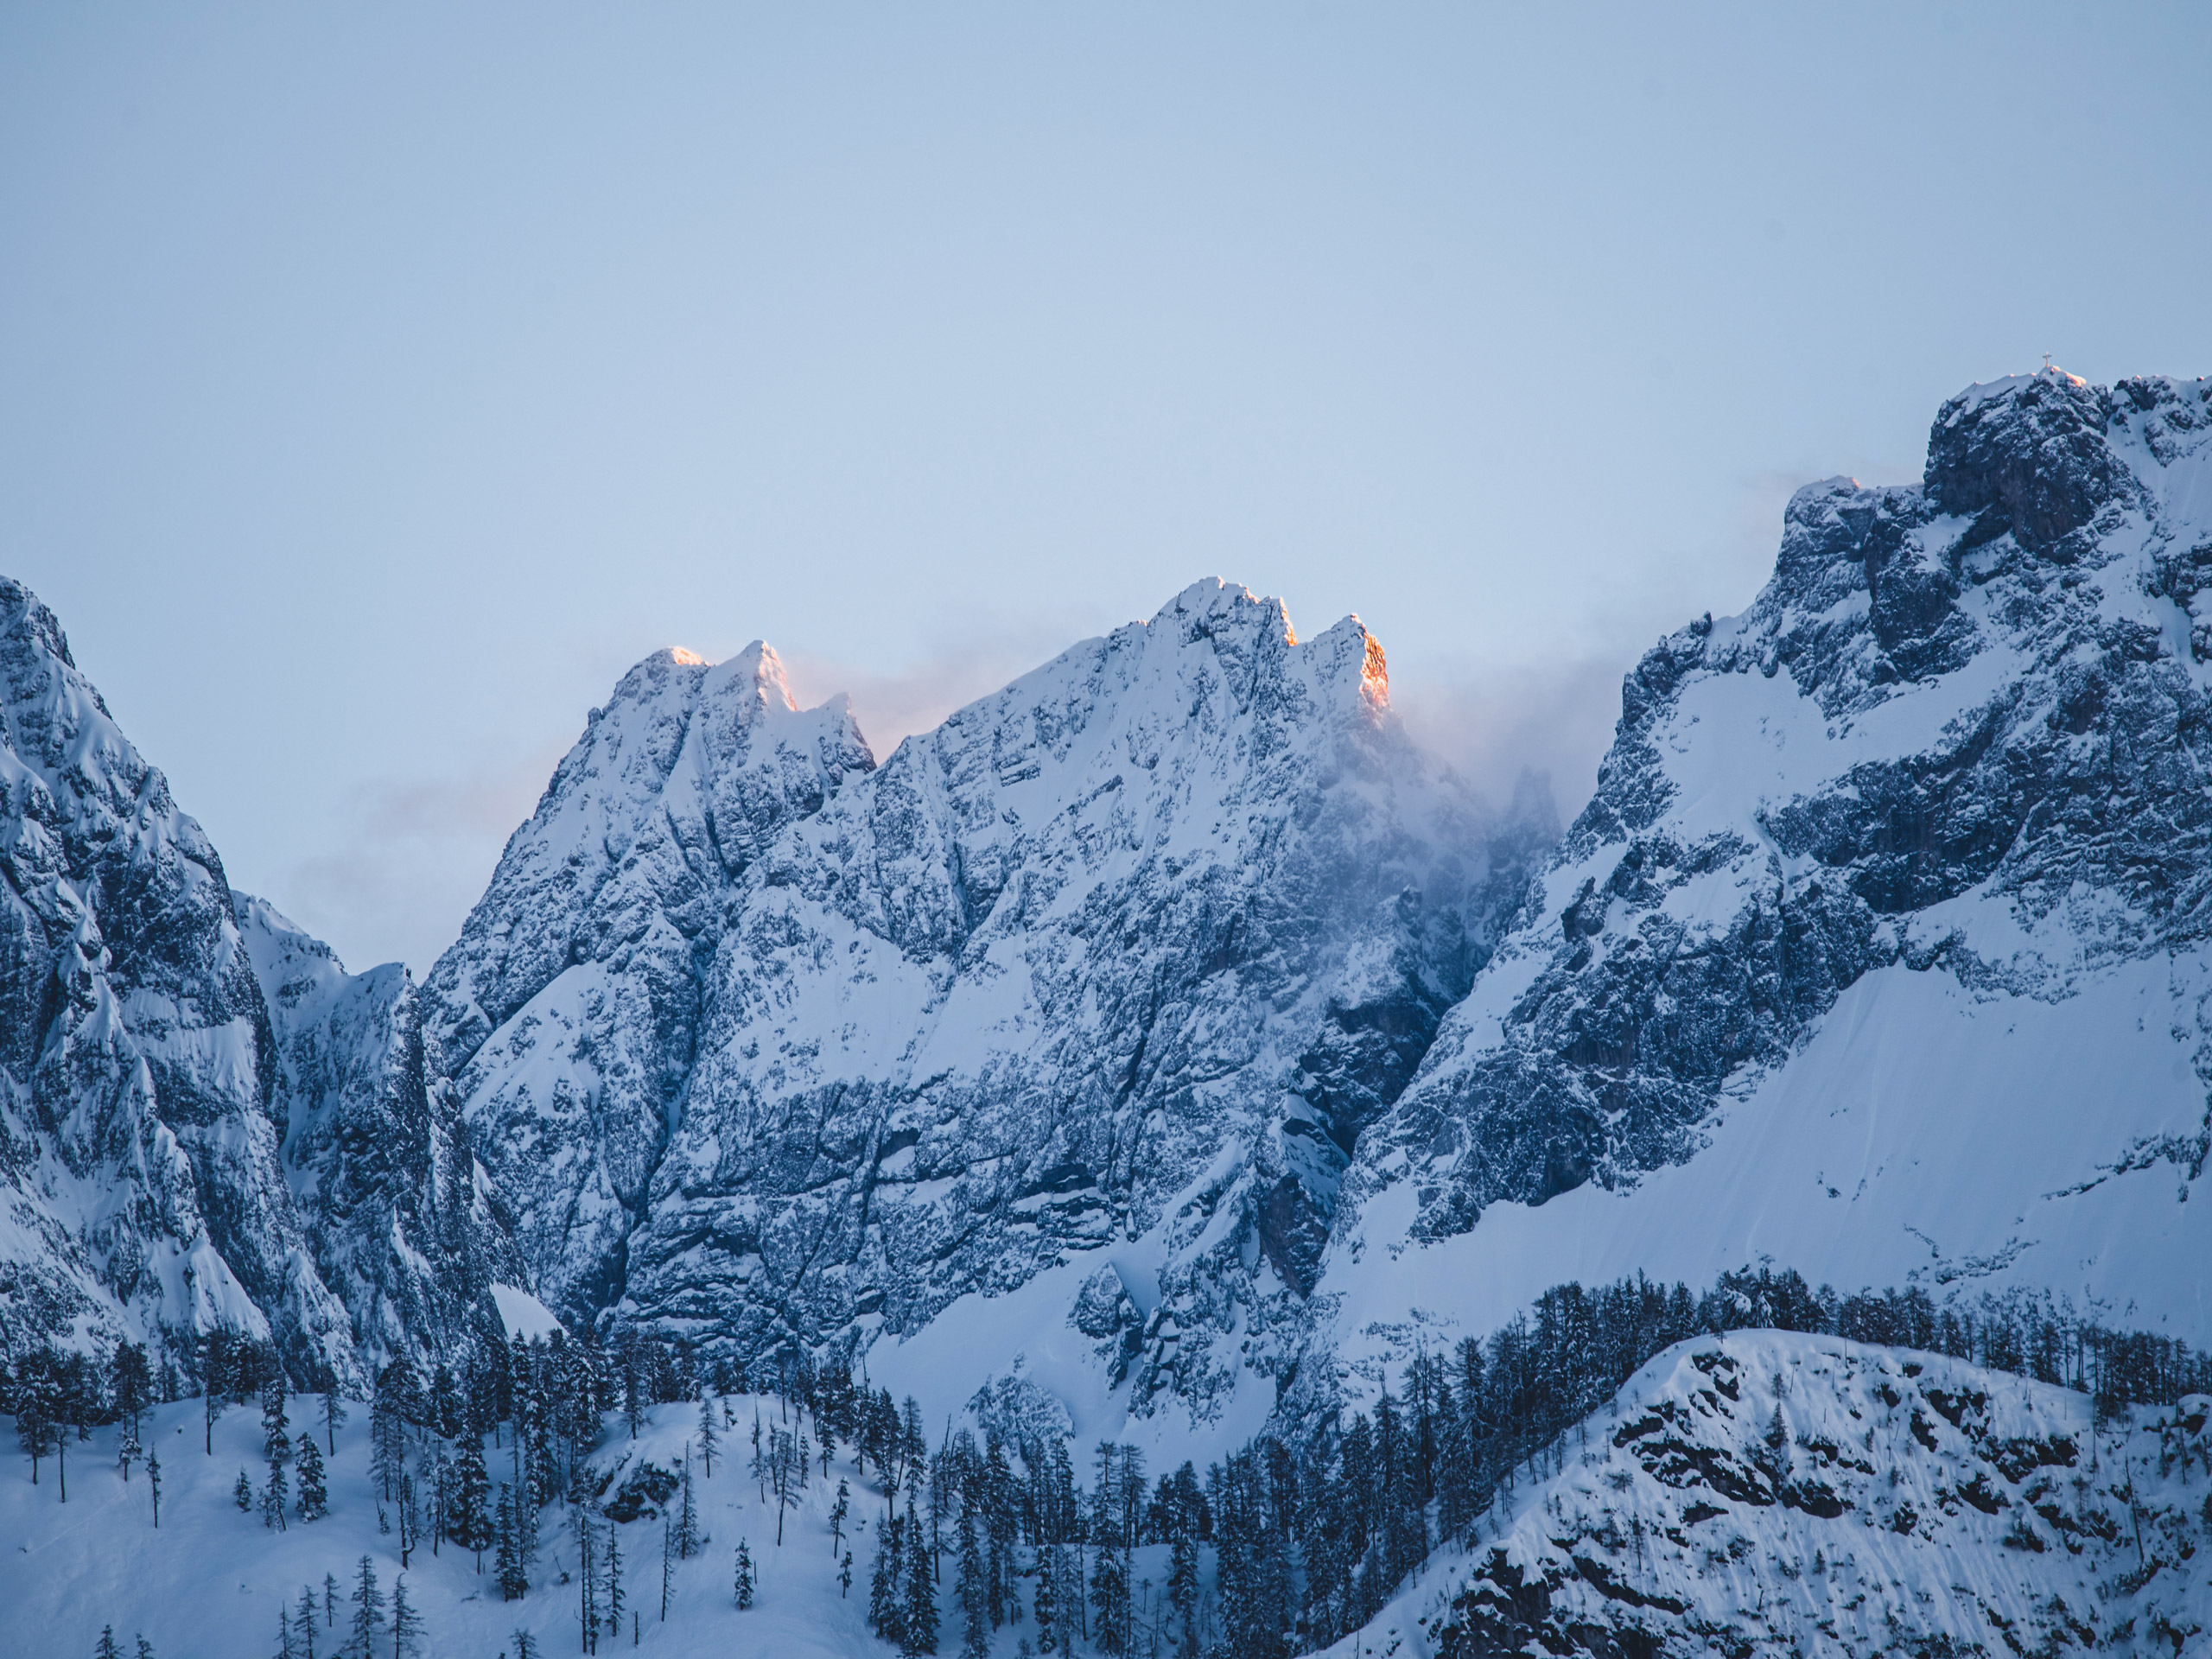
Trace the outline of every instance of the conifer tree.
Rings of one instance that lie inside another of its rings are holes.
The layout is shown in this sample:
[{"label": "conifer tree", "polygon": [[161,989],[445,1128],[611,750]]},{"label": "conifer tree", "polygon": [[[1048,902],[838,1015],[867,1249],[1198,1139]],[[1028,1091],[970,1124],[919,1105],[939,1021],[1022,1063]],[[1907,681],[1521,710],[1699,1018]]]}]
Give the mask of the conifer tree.
[{"label": "conifer tree", "polygon": [[135,1659],[156,1659],[155,1652],[151,1643],[141,1633],[135,1636]]},{"label": "conifer tree", "polygon": [[286,1510],[289,1497],[288,1481],[284,1467],[281,1462],[271,1462],[261,1502],[261,1509],[265,1528],[279,1531],[287,1529]]},{"label": "conifer tree", "polygon": [[262,1421],[264,1443],[264,1457],[274,1465],[289,1460],[292,1446],[288,1434],[289,1421],[283,1385],[280,1373],[271,1378],[264,1393]]},{"label": "conifer tree", "polygon": [[754,1571],[746,1540],[741,1538],[736,1548],[734,1572],[734,1598],[736,1608],[747,1611],[753,1605],[755,1591]]},{"label": "conifer tree", "polygon": [[661,1622],[666,1622],[673,1555],[672,1544],[672,1522],[664,1517],[663,1533],[664,1540],[663,1568],[661,1579]]},{"label": "conifer tree", "polygon": [[1097,1616],[1091,1639],[1100,1653],[1116,1656],[1127,1651],[1126,1630],[1129,1599],[1128,1573],[1120,1552],[1110,1541],[1101,1541],[1096,1551],[1090,1588],[1090,1602]]},{"label": "conifer tree", "polygon": [[241,1468],[233,1492],[234,1500],[238,1510],[243,1513],[251,1512],[254,1501],[251,1485],[245,1471]]},{"label": "conifer tree", "polygon": [[610,1520],[606,1535],[607,1558],[604,1600],[610,1634],[619,1637],[621,1614],[626,1600],[621,1574],[622,1564],[619,1541],[620,1526]]},{"label": "conifer tree", "polygon": [[702,1395],[700,1403],[699,1423],[697,1440],[704,1465],[705,1478],[711,1479],[713,1476],[713,1459],[719,1447],[719,1438],[715,1421],[715,1414],[711,1399]]},{"label": "conifer tree", "polygon": [[405,1576],[404,1573],[396,1579],[392,1594],[391,1624],[393,1638],[393,1659],[408,1659],[420,1653],[423,1628],[420,1614],[409,1602],[405,1589]]},{"label": "conifer tree", "polygon": [[963,1659],[988,1659],[991,1630],[982,1560],[972,1513],[963,1513],[959,1524],[961,1536],[954,1596],[962,1611],[964,1623]]},{"label": "conifer tree", "polygon": [[512,1488],[502,1482],[497,1503],[495,1574],[504,1600],[512,1601],[518,1599],[528,1591],[527,1576],[522,1563]]},{"label": "conifer tree", "polygon": [[578,1610],[582,1651],[587,1654],[594,1652],[599,1624],[597,1596],[600,1570],[597,1556],[597,1529],[588,1509],[577,1510],[575,1526],[577,1544],[579,1593]]},{"label": "conifer tree", "polygon": [[44,1367],[41,1362],[28,1355],[17,1365],[16,1428],[19,1444],[31,1459],[33,1485],[38,1484],[39,1460],[54,1451],[58,1439],[51,1411],[51,1395]]},{"label": "conifer tree", "polygon": [[528,1631],[518,1628],[512,1634],[514,1648],[515,1659],[538,1659],[537,1649],[533,1637]]},{"label": "conifer tree", "polygon": [[316,1606],[313,1586],[303,1585],[302,1594],[296,1610],[295,1630],[300,1647],[299,1659],[315,1659],[314,1640],[315,1625]]},{"label": "conifer tree", "polygon": [[903,1627],[899,1611],[899,1599],[903,1586],[899,1557],[903,1521],[887,1512],[879,1527],[872,1569],[867,1622],[880,1638],[888,1643],[898,1642]]},{"label": "conifer tree", "polygon": [[322,1451],[315,1442],[310,1433],[303,1431],[296,1442],[299,1480],[298,1508],[303,1520],[310,1522],[322,1518],[328,1514],[328,1493]]},{"label": "conifer tree", "polygon": [[327,1436],[328,1454],[334,1456],[334,1435],[336,1427],[345,1425],[348,1419],[348,1414],[335,1385],[335,1378],[329,1378],[324,1393],[322,1414]]},{"label": "conifer tree", "polygon": [[1033,1612],[1039,1632],[1038,1651],[1048,1656],[1060,1649],[1058,1618],[1058,1582],[1062,1571],[1058,1544],[1047,1544],[1038,1552],[1036,1583],[1033,1597]]},{"label": "conifer tree", "polygon": [[154,1528],[159,1529],[159,1511],[162,1479],[160,1461],[156,1452],[149,1452],[147,1461],[147,1471],[151,1498]]},{"label": "conifer tree", "polygon": [[327,1573],[323,1585],[323,1599],[327,1629],[334,1629],[335,1612],[338,1605],[338,1585],[334,1574]]},{"label": "conifer tree", "polygon": [[902,1650],[910,1655],[935,1655],[939,1621],[934,1591],[931,1554],[924,1540],[919,1520],[910,1490],[906,1526],[907,1546],[905,1552],[907,1578],[902,1610]]},{"label": "conifer tree", "polygon": [[849,1548],[845,1551],[838,1576],[842,1600],[848,1598],[853,1578],[854,1555]]},{"label": "conifer tree", "polygon": [[211,1332],[209,1357],[204,1378],[204,1421],[205,1449],[207,1455],[212,1456],[212,1429],[222,1409],[222,1394],[216,1358],[219,1349]]},{"label": "conifer tree", "polygon": [[849,1485],[846,1480],[841,1478],[830,1516],[833,1543],[833,1558],[843,1548],[842,1525],[850,1510],[850,1497]]},{"label": "conifer tree", "polygon": [[280,1603],[279,1610],[280,1627],[280,1646],[276,1659],[299,1659],[293,1635],[290,1611],[288,1605]]},{"label": "conifer tree", "polygon": [[699,1550],[701,1544],[697,1526],[690,1461],[688,1454],[683,1461],[681,1486],[681,1501],[676,1541],[679,1559],[687,1560]]},{"label": "conifer tree", "polygon": [[480,1441],[473,1433],[464,1436],[454,1474],[450,1515],[450,1535],[455,1541],[475,1553],[477,1572],[481,1574],[483,1551],[494,1541],[490,1510],[490,1482]]},{"label": "conifer tree", "polygon": [[122,1654],[114,1637],[111,1624],[104,1627],[95,1651],[95,1659],[123,1659]]},{"label": "conifer tree", "polygon": [[353,1652],[360,1659],[372,1659],[376,1637],[385,1624],[384,1595],[378,1586],[371,1556],[365,1554],[359,1560],[354,1586],[350,1597],[354,1609],[350,1627],[350,1643]]}]

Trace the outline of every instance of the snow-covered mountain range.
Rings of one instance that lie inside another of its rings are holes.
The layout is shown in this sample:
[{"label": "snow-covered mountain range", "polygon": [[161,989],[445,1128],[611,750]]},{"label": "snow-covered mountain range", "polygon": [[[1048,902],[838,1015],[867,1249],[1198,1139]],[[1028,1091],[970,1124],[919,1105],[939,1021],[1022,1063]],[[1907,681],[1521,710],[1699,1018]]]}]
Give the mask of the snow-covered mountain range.
[{"label": "snow-covered mountain range", "polygon": [[[56,619],[17,584],[0,584],[0,1348],[145,1340],[188,1370],[194,1334],[223,1325],[273,1341],[302,1382],[357,1390],[392,1355],[431,1365],[501,1327],[493,1285],[526,1289],[576,1330],[646,1332],[732,1360],[793,1347],[860,1363],[928,1413],[1110,1435],[1180,1461],[1366,1400],[1417,1355],[1493,1331],[1550,1284],[1638,1273],[1696,1282],[1762,1261],[1834,1285],[2048,1294],[2106,1321],[2202,1344],[2212,1332],[2206,1160],[2212,1141],[2212,382],[2139,379],[2105,389],[2053,371],[1971,388],[1937,411],[1918,486],[1810,485],[1790,501],[1774,575],[1742,616],[1699,619],[1635,666],[1594,797],[1562,836],[1540,785],[1497,810],[1413,744],[1391,711],[1382,647],[1354,617],[1301,641],[1280,602],[1207,581],[876,758],[842,699],[801,710],[766,644],[718,664],[667,650],[632,668],[562,763],[457,940],[417,987],[396,963],[356,976],[264,901],[232,892],[217,855],[75,667]],[[1597,1620],[1616,1585],[1701,1619],[1720,1579],[1633,1434],[1568,1471],[1438,1592],[1422,1640],[1478,1653],[1498,1618]],[[1868,1478],[1962,1491],[1948,1431],[1852,1452],[1883,1357],[1830,1340],[1770,1351],[1733,1337],[1721,1352],[1767,1413],[1811,1366],[1823,1404],[1777,1458],[1833,1441]],[[1995,1589],[1912,1624],[1921,1643],[2059,1625]],[[1624,1395],[1687,1433],[1710,1353]],[[1789,1503],[1744,1511],[1747,1548],[1808,1570]],[[1991,1446],[2064,1402],[1980,1383]],[[1594,1577],[1570,1544],[1626,1525],[1650,1545]],[[1859,1554],[1952,1548],[1928,1520],[1853,1545]],[[1793,1612],[1751,1644],[1813,1640]]]}]

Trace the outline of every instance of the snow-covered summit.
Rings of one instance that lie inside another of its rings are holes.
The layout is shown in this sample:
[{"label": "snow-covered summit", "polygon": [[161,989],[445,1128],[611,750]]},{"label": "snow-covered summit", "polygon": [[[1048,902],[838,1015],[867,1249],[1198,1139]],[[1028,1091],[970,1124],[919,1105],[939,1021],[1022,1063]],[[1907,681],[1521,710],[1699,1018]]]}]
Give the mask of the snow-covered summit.
[{"label": "snow-covered summit", "polygon": [[[1482,1284],[1464,1317],[1513,1306],[1550,1280],[1642,1269],[1694,1279],[1763,1256],[1839,1284],[1983,1281],[2052,1287],[2202,1341],[2212,1325],[2200,1262],[2212,1254],[2202,1193],[2212,1071],[2212,795],[2202,759],[2212,716],[2212,636],[2195,611],[2212,578],[2212,382],[2140,379],[2099,389],[2054,371],[1969,390],[1937,412],[1919,487],[1814,484],[1791,499],[1774,576],[1742,617],[1700,620],[1655,647],[1624,682],[1621,724],[1593,798],[1543,872],[1527,913],[1439,1034],[1412,1085],[1363,1142],[1349,1185],[1368,1212],[1338,1243],[1322,1284],[1372,1322],[1452,1278]],[[1386,1241],[1414,1239],[1439,1253],[1392,1290],[1361,1262]]]},{"label": "snow-covered summit", "polygon": [[905,743],[877,769],[843,705],[795,711],[765,650],[715,670],[657,656],[631,672],[568,758],[456,946],[430,976],[435,1049],[514,1209],[535,1291],[573,1314],[596,1312],[753,1351],[785,1339],[843,1344],[914,1329],[955,1300],[1009,1289],[1069,1255],[1142,1239],[1128,1270],[1139,1282],[1098,1336],[1101,1367],[1204,1396],[1236,1372],[1209,1344],[1309,1287],[1343,1165],[1361,1129],[1395,1095],[1518,902],[1528,859],[1553,833],[1542,813],[1503,826],[1410,745],[1389,709],[1382,648],[1353,617],[1301,643],[1281,603],[1214,580],[1190,587],[1148,620],[1085,642]]}]

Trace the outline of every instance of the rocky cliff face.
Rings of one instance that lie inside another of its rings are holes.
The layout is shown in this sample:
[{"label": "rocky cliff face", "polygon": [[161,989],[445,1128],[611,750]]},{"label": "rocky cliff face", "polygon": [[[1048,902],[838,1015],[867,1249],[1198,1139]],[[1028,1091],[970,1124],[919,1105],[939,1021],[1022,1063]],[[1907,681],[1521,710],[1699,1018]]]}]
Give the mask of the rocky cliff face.
[{"label": "rocky cliff face", "polygon": [[1503,827],[1412,749],[1389,711],[1381,648],[1353,619],[1300,644],[1279,604],[1211,582],[1187,591],[1153,620],[1078,646],[870,768],[844,709],[794,710],[764,648],[718,669],[662,657],[635,670],[569,758],[456,948],[428,982],[448,1071],[518,1204],[537,1288],[561,1305],[756,1351],[785,1340],[841,1344],[916,1328],[958,1296],[1010,1290],[1045,1268],[1116,1243],[1135,1286],[1090,1284],[1069,1313],[1096,1326],[1113,1372],[1203,1402],[1234,1368],[1218,1342],[1264,1325],[1312,1287],[1340,1173],[1363,1128],[1394,1099],[1518,904],[1529,861],[1552,834],[1540,803]]},{"label": "rocky cliff face", "polygon": [[361,1385],[367,1359],[451,1333],[467,1298],[434,1293],[401,1212],[434,1143],[408,1041],[412,991],[397,968],[358,979],[264,906],[232,894],[213,847],[122,734],[75,664],[53,613],[16,583],[0,584],[0,1153],[5,1211],[0,1236],[0,1346],[131,1336],[188,1354],[195,1335],[219,1324],[276,1340],[299,1371]]},{"label": "rocky cliff face", "polygon": [[[2205,753],[2212,710],[2212,650],[2193,610],[2212,563],[2212,383],[2139,379],[2104,390],[2053,371],[1967,391],[1938,411],[1920,486],[1808,486],[1790,502],[1775,575],[1742,617],[1700,620],[1658,645],[1625,680],[1618,734],[1597,787],[1476,989],[1449,1017],[1411,1086],[1362,1143],[1350,1191],[1376,1205],[1370,1236],[1441,1243],[1475,1234],[1451,1259],[1478,1277],[1497,1249],[1550,1256],[1547,1272],[1703,1271],[1763,1253],[1839,1284],[2005,1277],[2135,1306],[2201,1341],[2208,1314],[2183,1260],[2200,1249],[2212,1053]],[[1343,1286],[1363,1281],[1344,1240]]]}]

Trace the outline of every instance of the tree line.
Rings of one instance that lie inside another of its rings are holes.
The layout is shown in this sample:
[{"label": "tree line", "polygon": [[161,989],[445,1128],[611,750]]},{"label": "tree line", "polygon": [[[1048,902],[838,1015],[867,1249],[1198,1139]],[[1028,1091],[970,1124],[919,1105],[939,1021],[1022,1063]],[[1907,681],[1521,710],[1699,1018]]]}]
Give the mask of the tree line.
[{"label": "tree line", "polygon": [[[368,1407],[372,1502],[405,1571],[416,1548],[462,1549],[508,1600],[537,1588],[543,1512],[563,1509],[578,1543],[577,1615],[585,1652],[651,1604],[641,1546],[624,1544],[623,1526],[651,1508],[661,1516],[659,1617],[665,1618],[671,1564],[704,1551],[692,1469],[710,1478],[725,1438],[750,1435],[749,1478],[775,1514],[775,1544],[810,1484],[836,1479],[830,1542],[844,1593],[855,1587],[854,1533],[873,1527],[865,1594],[869,1627],[904,1654],[986,1653],[995,1631],[1017,1624],[1037,1652],[1284,1659],[1358,1629],[1441,1546],[1471,1538],[1501,1497],[1564,1462],[1564,1437],[1651,1357],[1682,1339],[1742,1328],[1783,1328],[1938,1352],[2089,1394],[2099,1415],[2212,1389],[2212,1362],[2172,1338],[2107,1329],[2050,1298],[2018,1294],[1939,1306],[1920,1287],[1842,1294],[1764,1268],[1724,1274],[1704,1294],[1632,1277],[1595,1289],[1560,1284],[1489,1336],[1414,1356],[1362,1409],[1336,1408],[1261,1436],[1200,1474],[1189,1461],[1153,1478],[1138,1447],[1101,1443],[1082,1460],[1066,1441],[945,1427],[932,1446],[916,1401],[899,1402],[842,1360],[784,1349],[749,1366],[642,1333],[481,1341],[424,1374],[403,1357],[378,1369]],[[112,1423],[125,1479],[142,1456],[157,1525],[159,1465],[136,1433],[144,1410],[194,1383],[205,1403],[205,1453],[224,1410],[259,1402],[264,1477],[238,1474],[237,1504],[273,1529],[321,1518],[330,1503],[325,1463],[348,1408],[329,1379],[294,1377],[270,1345],[217,1330],[181,1369],[124,1342],[101,1357],[39,1348],[22,1355],[0,1381],[35,1482],[49,1458],[64,1495],[69,1449]],[[696,1401],[698,1422],[677,1470],[643,1465],[615,1492],[590,1458],[609,1433],[637,1436],[650,1405]],[[744,1539],[733,1552],[734,1605],[753,1605],[756,1566]],[[313,1418],[293,1433],[291,1387],[324,1383]],[[283,1652],[311,1651],[308,1594]],[[1159,1585],[1140,1576],[1134,1551],[1165,1545]],[[733,1415],[731,1395],[765,1395],[749,1426]],[[367,1580],[355,1617],[381,1618]],[[325,1629],[338,1616],[334,1583],[322,1590]]]}]

